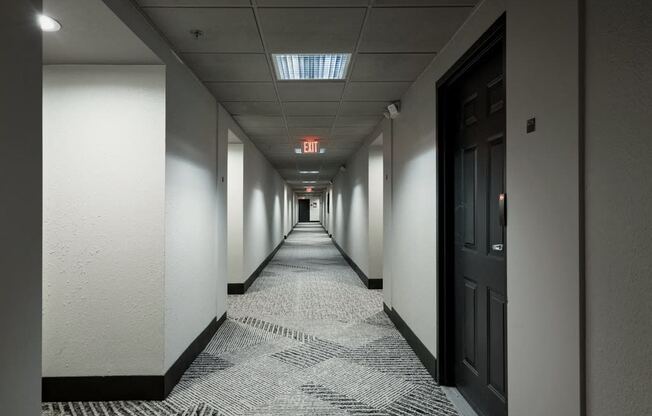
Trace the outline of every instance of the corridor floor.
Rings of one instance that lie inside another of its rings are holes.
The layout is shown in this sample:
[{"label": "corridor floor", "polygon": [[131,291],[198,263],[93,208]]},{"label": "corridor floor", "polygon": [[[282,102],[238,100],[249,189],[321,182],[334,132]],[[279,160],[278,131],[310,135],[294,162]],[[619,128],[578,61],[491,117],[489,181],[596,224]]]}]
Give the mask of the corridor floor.
[{"label": "corridor floor", "polygon": [[110,415],[133,416],[301,415],[322,416],[361,415],[457,415],[454,407],[433,380],[382,310],[382,292],[366,289],[318,224],[299,224],[245,295],[236,295],[228,297],[228,318],[167,399],[161,402],[141,402],[44,403],[42,416],[89,416]]}]

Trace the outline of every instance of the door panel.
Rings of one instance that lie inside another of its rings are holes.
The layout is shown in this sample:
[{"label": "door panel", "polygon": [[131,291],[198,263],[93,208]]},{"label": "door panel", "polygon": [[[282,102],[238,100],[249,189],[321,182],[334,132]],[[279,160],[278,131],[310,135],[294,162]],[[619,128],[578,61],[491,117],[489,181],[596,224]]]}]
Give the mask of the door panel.
[{"label": "door panel", "polygon": [[298,218],[299,222],[309,222],[310,220],[310,200],[306,199],[299,199],[298,202],[299,207],[298,214]]},{"label": "door panel", "polygon": [[455,304],[455,356],[454,379],[459,389],[480,415],[506,415],[506,307],[505,226],[501,223],[498,199],[505,189],[505,103],[502,43],[497,43],[450,85],[445,103],[449,108],[447,140],[452,140],[454,183],[454,238],[453,257]]}]

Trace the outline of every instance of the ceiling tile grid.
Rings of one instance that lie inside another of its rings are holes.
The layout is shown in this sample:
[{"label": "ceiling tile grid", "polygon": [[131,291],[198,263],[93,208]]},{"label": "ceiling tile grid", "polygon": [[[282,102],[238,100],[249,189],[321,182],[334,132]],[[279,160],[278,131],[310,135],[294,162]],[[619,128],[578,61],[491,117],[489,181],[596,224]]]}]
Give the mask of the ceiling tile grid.
[{"label": "ceiling tile grid", "polygon": [[[184,61],[204,83],[286,180],[298,189],[304,187],[301,181],[317,180],[312,188],[321,189],[339,171],[339,167],[358,149],[380,121],[387,105],[400,99],[472,11],[476,0],[137,0],[141,8]],[[344,80],[279,81],[272,61],[274,53],[350,53],[352,58]],[[317,136],[326,152],[316,155],[298,155],[295,150],[306,136]],[[300,170],[320,172],[306,174]]]}]

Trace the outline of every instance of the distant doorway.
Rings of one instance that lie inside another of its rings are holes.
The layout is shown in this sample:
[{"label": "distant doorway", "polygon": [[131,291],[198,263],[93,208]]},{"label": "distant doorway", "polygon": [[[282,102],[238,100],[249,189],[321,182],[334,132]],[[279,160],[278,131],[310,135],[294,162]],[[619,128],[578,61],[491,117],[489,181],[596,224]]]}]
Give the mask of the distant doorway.
[{"label": "distant doorway", "polygon": [[309,222],[310,220],[310,200],[308,199],[299,199],[298,202],[298,221],[301,222]]},{"label": "distant doorway", "polygon": [[504,68],[504,19],[500,19],[438,84],[438,129],[440,223],[439,317],[440,341],[438,357],[440,364],[439,376],[441,384],[455,385],[480,416],[507,416],[506,365],[507,360],[506,339],[506,308],[505,169],[506,111]]}]

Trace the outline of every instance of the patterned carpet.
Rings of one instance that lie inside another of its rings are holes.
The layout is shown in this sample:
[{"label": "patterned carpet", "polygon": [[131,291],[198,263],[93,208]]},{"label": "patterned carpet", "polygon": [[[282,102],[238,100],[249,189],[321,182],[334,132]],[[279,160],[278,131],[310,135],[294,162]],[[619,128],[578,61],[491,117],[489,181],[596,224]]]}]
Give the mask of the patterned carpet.
[{"label": "patterned carpet", "polygon": [[161,402],[142,402],[44,403],[42,416],[137,416],[300,415],[323,416],[358,415],[457,415],[454,407],[433,380],[382,310],[382,292],[366,289],[338,252],[319,225],[299,224],[279,251],[245,295],[228,296],[228,318],[167,399]]}]

